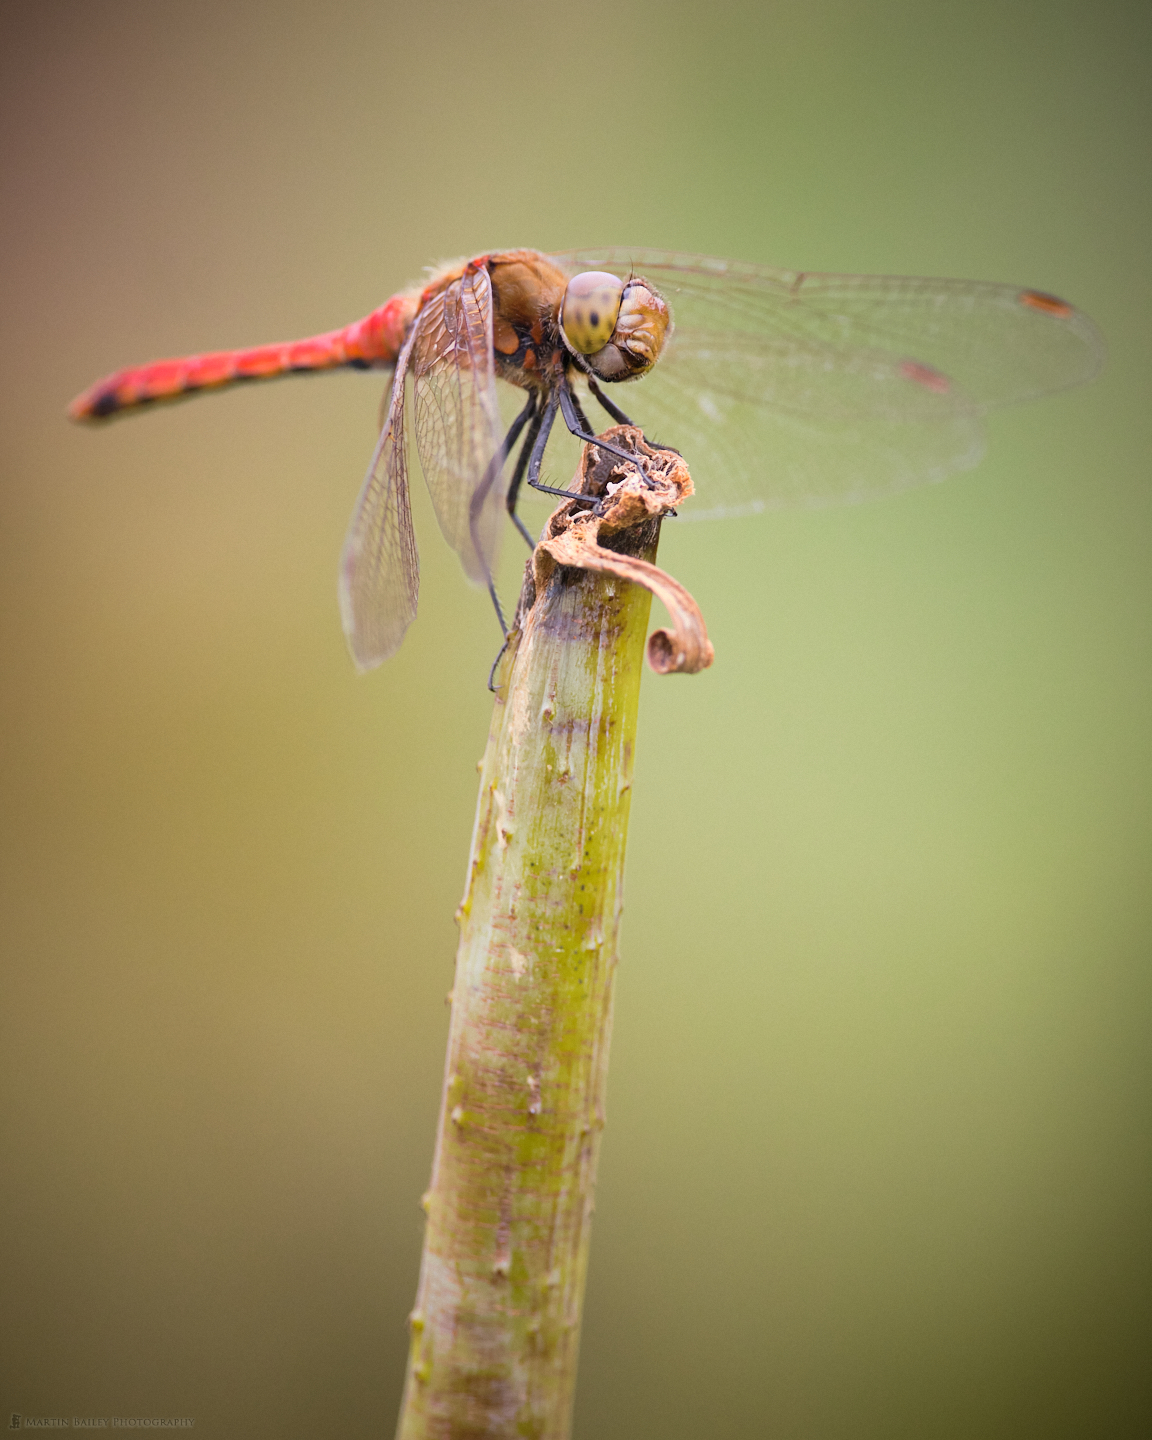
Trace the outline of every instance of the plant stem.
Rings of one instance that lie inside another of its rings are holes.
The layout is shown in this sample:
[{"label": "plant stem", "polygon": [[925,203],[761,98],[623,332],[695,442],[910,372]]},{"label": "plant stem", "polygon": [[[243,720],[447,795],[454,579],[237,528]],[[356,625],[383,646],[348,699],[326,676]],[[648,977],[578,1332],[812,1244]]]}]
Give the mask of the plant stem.
[{"label": "plant stem", "polygon": [[[399,1434],[400,1440],[494,1437],[560,1440],[569,1435],[598,1148],[602,1126],[642,657],[651,601],[649,590],[602,569],[652,564],[662,512],[649,513],[599,547],[600,520],[569,504],[552,518],[549,534],[587,537],[583,556],[559,565],[540,546],[505,661],[482,770],[466,895],[458,913],[460,930],[443,1098],[431,1186],[424,1199],[427,1225]],[[593,467],[585,455],[585,486]]]}]

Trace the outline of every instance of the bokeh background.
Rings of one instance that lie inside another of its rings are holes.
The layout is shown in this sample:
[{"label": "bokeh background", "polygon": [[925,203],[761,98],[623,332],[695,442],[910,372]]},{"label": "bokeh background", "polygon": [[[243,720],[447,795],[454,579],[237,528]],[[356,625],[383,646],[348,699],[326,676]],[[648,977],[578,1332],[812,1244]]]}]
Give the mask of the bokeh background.
[{"label": "bokeh background", "polygon": [[496,632],[485,597],[467,587],[421,496],[423,607],[398,659],[363,679],[345,656],[333,590],[338,549],[371,444],[382,378],[358,373],[249,388],[90,432],[63,420],[67,399],[107,370],[161,355],[290,337],[353,320],[440,258],[506,245],[653,244],[812,269],[953,275],[1020,282],[1074,298],[1106,331],[1111,364],[1094,386],[992,418],[989,457],[973,474],[866,507],[669,529],[661,558],[701,601],[718,655],[705,676],[645,681],[610,1094],[576,1418],[576,1436],[954,1440],[1151,1434],[1148,1230],[1152,509],[1150,7],[1135,0],[718,0],[710,5],[354,3],[7,0],[1,37],[0,364],[4,1292],[0,1415],[186,1415],[206,1437],[388,1436],[398,1403],[438,1099],[454,948]]}]

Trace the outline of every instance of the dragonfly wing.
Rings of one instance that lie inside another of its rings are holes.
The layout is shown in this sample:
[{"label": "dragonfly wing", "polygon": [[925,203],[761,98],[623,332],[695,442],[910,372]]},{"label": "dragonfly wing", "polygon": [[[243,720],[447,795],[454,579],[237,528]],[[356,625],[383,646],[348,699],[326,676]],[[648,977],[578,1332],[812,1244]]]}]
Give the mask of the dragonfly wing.
[{"label": "dragonfly wing", "polygon": [[419,456],[441,529],[471,580],[486,585],[492,577],[502,526],[504,490],[500,464],[501,428],[493,356],[491,284],[486,269],[469,270],[426,304],[418,322],[418,335],[412,356],[415,431]]},{"label": "dragonfly wing", "polygon": [[419,584],[419,568],[408,487],[404,417],[405,378],[414,335],[414,330],[397,361],[386,417],[346,535],[340,568],[339,593],[343,629],[357,667],[364,671],[381,663],[396,651],[416,614]]},{"label": "dragonfly wing", "polygon": [[857,350],[835,352],[810,346],[743,343],[744,337],[677,330],[655,371],[628,393],[628,410],[651,438],[674,446],[688,457],[700,504],[685,509],[686,518],[707,518],[777,508],[850,503],[934,481],[977,464],[983,452],[983,423],[979,411],[952,386],[946,391],[909,379],[902,365],[881,353]]},{"label": "dragonfly wing", "polygon": [[806,274],[711,258],[641,250],[603,250],[554,257],[569,270],[595,268],[647,277],[672,306],[675,329],[664,355],[626,403],[641,425],[660,424],[660,437],[688,453],[706,514],[732,513],[774,506],[852,501],[932,480],[975,464],[982,450],[980,414],[987,409],[1087,381],[1103,365],[1104,343],[1090,319],[1061,300],[1019,287],[961,281]]},{"label": "dragonfly wing", "polygon": [[582,251],[555,257],[566,269],[603,268],[623,276],[633,273],[649,277],[670,303],[677,327],[770,336],[776,341],[884,352],[899,360],[919,362],[948,377],[971,402],[984,409],[1027,399],[1089,381],[1103,366],[1106,348],[1098,328],[1084,313],[1058,298],[1018,286],[976,281],[793,272],[742,262],[646,250]]}]

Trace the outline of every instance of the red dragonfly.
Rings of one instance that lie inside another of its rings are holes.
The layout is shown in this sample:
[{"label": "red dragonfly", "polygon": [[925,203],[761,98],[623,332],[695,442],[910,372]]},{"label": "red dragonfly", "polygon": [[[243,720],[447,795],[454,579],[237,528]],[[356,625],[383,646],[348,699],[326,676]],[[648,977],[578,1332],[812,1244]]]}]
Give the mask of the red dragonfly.
[{"label": "red dragonfly", "polygon": [[[491,253],[441,267],[423,288],[404,289],[362,320],[312,339],[164,361],[116,372],[81,394],[69,408],[74,419],[100,420],[130,409],[248,380],[340,367],[392,369],[391,387],[379,438],[347,533],[339,576],[342,620],[356,664],[369,669],[395,652],[417,611],[418,559],[409,503],[404,384],[411,374],[417,449],[441,529],[472,580],[488,587],[504,626],[492,578],[504,511],[533,545],[534,541],[515,509],[522,484],[560,495],[540,479],[545,448],[558,413],[577,439],[594,438],[584,407],[591,396],[616,423],[632,423],[601,385],[643,381],[635,399],[644,421],[689,458],[702,507],[692,518],[853,501],[939,479],[975,464],[983,452],[983,411],[1087,381],[1102,367],[1105,346],[1093,321],[1064,301],[1038,290],[981,282],[789,272],[741,262],[647,250],[610,249],[547,255],[530,250]],[[496,381],[526,392],[526,402],[503,434]]]}]

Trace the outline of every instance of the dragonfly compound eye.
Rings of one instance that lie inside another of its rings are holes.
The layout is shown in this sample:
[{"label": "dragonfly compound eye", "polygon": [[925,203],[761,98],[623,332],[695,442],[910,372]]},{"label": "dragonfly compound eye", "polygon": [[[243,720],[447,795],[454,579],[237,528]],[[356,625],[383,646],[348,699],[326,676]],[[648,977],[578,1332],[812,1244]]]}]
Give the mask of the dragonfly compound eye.
[{"label": "dragonfly compound eye", "polygon": [[561,307],[560,324],[566,342],[570,349],[582,355],[592,355],[603,349],[612,337],[616,324],[625,287],[622,281],[612,274],[592,271],[576,275],[568,284]]},{"label": "dragonfly compound eye", "polygon": [[[562,332],[569,349],[576,355],[581,367],[602,381],[613,382],[640,378],[654,366],[672,329],[671,315],[664,300],[646,281],[636,278],[622,284],[613,277],[591,273],[575,277],[569,285],[561,315]],[[592,320],[588,301],[581,297],[572,303],[573,288],[581,282],[588,282],[588,288],[610,280],[620,291],[612,316],[612,328],[608,335],[601,338],[604,325],[597,298],[596,309],[598,348],[590,348],[592,336],[578,333],[581,345],[573,333],[577,307],[585,314],[585,329]]]}]

